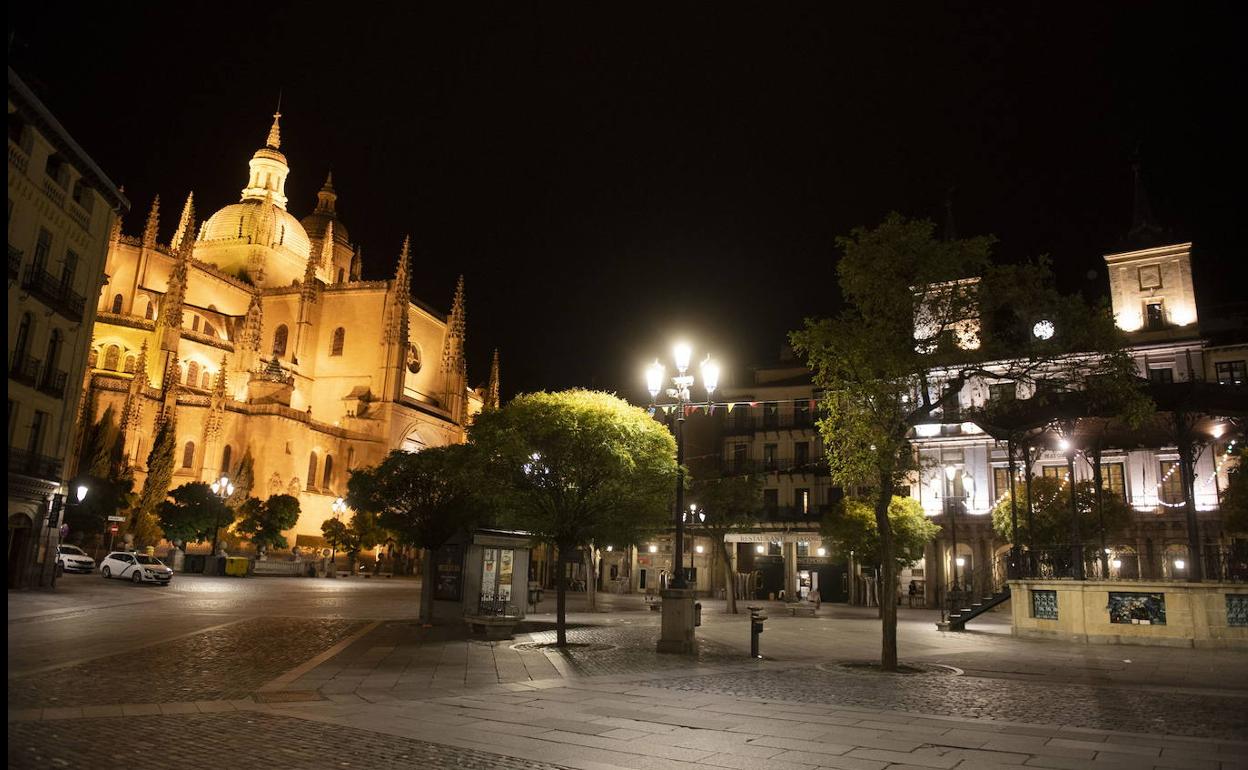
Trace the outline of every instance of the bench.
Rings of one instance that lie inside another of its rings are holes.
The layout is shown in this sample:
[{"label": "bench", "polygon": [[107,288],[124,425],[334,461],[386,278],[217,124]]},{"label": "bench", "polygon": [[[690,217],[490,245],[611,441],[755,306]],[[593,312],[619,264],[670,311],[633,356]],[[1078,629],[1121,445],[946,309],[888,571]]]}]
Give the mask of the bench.
[{"label": "bench", "polygon": [[474,634],[483,634],[487,640],[507,640],[512,638],[515,626],[522,621],[519,616],[464,616],[464,619]]},{"label": "bench", "polygon": [[799,604],[790,605],[786,608],[790,616],[795,617],[816,617],[816,612],[815,607],[811,605]]}]

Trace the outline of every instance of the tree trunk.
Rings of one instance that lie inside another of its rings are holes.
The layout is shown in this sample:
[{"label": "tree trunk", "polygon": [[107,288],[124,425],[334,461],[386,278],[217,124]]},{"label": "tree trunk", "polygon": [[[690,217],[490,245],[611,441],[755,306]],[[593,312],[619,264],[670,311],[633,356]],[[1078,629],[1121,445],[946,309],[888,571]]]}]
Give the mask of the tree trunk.
[{"label": "tree trunk", "polygon": [[557,625],[557,647],[565,647],[567,643],[566,636],[566,571],[564,565],[567,549],[559,547],[554,563],[556,568],[556,583],[557,605],[556,621]]},{"label": "tree trunk", "polygon": [[888,671],[897,671],[897,572],[892,533],[888,513],[892,495],[892,478],[891,467],[880,471],[878,496],[875,508],[876,521],[879,534],[881,571],[879,585],[879,602],[882,625],[881,670]]},{"label": "tree trunk", "polygon": [[584,563],[586,574],[586,601],[587,611],[592,612],[596,611],[597,551],[596,547],[591,544],[585,551],[585,556]]},{"label": "tree trunk", "polygon": [[421,593],[419,613],[419,621],[423,624],[428,626],[433,624],[433,604],[435,573],[435,564],[430,549],[422,549],[422,574]]},{"label": "tree trunk", "polygon": [[735,582],[732,570],[731,557],[729,550],[729,544],[721,539],[720,543],[722,555],[723,571],[725,582],[726,612],[733,614],[738,612],[735,593]]}]

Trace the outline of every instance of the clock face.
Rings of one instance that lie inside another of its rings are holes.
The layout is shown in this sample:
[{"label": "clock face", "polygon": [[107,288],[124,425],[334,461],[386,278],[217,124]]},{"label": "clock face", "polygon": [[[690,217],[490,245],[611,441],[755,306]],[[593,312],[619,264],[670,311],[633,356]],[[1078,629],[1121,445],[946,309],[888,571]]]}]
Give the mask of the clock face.
[{"label": "clock face", "polygon": [[1047,320],[1042,320],[1033,325],[1033,333],[1036,338],[1043,340],[1048,340],[1053,336],[1055,328],[1052,322]]},{"label": "clock face", "polygon": [[414,344],[409,346],[407,358],[407,367],[409,371],[414,374],[419,372],[421,368],[421,361],[419,348]]}]

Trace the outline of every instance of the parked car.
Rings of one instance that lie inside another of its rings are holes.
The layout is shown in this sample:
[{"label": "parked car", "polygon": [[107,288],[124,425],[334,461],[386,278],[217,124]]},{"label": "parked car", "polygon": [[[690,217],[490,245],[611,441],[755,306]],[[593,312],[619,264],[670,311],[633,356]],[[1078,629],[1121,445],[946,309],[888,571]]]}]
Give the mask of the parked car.
[{"label": "parked car", "polygon": [[58,546],[57,557],[57,562],[63,571],[72,572],[82,572],[89,573],[95,570],[95,561],[77,546],[63,544]]},{"label": "parked car", "polygon": [[174,572],[158,559],[149,555],[122,551],[109,553],[101,562],[100,571],[104,578],[116,577],[130,580],[135,583],[149,582],[169,586]]}]

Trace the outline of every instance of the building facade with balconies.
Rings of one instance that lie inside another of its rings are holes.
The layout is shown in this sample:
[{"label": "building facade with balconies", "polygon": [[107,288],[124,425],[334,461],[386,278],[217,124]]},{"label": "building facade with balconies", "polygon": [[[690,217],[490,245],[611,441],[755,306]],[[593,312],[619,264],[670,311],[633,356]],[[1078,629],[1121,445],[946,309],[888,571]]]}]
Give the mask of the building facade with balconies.
[{"label": "building facade with balconies", "polygon": [[9,541],[7,564],[9,587],[49,584],[53,559],[49,557],[57,545],[79,399],[111,231],[120,213],[130,204],[24,82],[10,68],[8,95],[8,300],[9,304],[8,501]]}]

